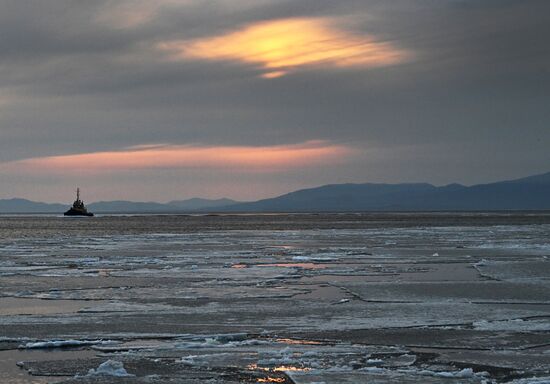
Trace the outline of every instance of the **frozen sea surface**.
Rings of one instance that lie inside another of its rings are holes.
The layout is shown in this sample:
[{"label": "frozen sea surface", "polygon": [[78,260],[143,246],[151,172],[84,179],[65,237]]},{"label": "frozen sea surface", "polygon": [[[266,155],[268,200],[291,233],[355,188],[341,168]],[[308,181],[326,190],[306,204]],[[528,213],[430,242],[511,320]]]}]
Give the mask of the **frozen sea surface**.
[{"label": "frozen sea surface", "polygon": [[0,370],[3,383],[310,383],[545,383],[550,375],[550,213],[398,213],[394,214],[318,214],[146,216],[109,216],[72,220],[59,217],[0,216]]}]

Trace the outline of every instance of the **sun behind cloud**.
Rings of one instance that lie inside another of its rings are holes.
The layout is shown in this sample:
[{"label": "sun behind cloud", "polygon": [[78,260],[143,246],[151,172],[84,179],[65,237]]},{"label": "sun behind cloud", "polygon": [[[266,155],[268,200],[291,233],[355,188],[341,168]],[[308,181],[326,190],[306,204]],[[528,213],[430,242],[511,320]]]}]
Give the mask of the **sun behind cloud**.
[{"label": "sun behind cloud", "polygon": [[194,59],[242,62],[258,66],[264,78],[276,78],[297,70],[310,67],[362,67],[367,68],[387,66],[403,62],[409,58],[409,53],[396,47],[388,42],[378,41],[372,36],[355,34],[336,28],[334,20],[326,18],[290,18],[253,23],[228,34],[191,40],[173,40],[158,44],[158,48],[168,53],[172,60],[183,60]]}]

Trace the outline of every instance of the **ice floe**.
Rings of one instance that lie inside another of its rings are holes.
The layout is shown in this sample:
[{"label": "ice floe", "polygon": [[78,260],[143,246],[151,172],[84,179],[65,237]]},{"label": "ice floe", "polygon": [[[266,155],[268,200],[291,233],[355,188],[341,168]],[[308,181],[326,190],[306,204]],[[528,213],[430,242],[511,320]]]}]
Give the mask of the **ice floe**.
[{"label": "ice floe", "polygon": [[537,377],[527,378],[517,379],[510,382],[509,384],[550,384],[550,376],[546,376],[542,377]]},{"label": "ice floe", "polygon": [[24,349],[37,349],[60,348],[64,348],[85,346],[100,345],[110,345],[116,343],[116,341],[106,340],[48,340],[50,341],[32,342],[27,343],[19,345],[19,348]]},{"label": "ice floe", "polygon": [[119,361],[112,360],[108,360],[97,366],[99,367],[95,369],[91,368],[86,376],[99,376],[103,375],[107,376],[124,377],[130,377],[135,376],[128,373],[124,367],[123,363]]},{"label": "ice floe", "polygon": [[509,319],[511,320],[491,321],[482,320],[473,322],[473,326],[476,330],[493,331],[514,331],[518,332],[535,331],[550,331],[550,321],[547,319],[531,319],[527,320],[521,319]]}]

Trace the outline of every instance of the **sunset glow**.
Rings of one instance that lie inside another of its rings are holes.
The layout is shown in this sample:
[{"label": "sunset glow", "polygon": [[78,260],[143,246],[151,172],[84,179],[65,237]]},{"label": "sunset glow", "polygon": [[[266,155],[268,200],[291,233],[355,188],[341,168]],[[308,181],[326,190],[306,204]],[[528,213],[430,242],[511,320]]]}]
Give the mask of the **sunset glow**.
[{"label": "sunset glow", "polygon": [[395,64],[406,60],[408,54],[387,42],[381,42],[370,36],[353,34],[336,28],[332,20],[323,18],[292,18],[254,23],[229,34],[193,40],[179,40],[160,43],[159,48],[169,53],[172,59],[183,60],[190,58],[212,60],[238,61],[258,65],[264,72],[261,77],[268,78],[280,77],[300,68],[316,66],[347,67],[377,67]]},{"label": "sunset glow", "polygon": [[247,171],[279,171],[292,168],[313,166],[339,162],[350,156],[354,152],[351,148],[340,145],[336,145],[321,141],[310,141],[301,144],[289,145],[255,147],[249,146],[206,146],[164,145],[131,147],[120,151],[98,152],[27,159],[4,164],[3,168],[32,172],[85,172],[96,173],[142,169],[183,168],[225,169]]}]

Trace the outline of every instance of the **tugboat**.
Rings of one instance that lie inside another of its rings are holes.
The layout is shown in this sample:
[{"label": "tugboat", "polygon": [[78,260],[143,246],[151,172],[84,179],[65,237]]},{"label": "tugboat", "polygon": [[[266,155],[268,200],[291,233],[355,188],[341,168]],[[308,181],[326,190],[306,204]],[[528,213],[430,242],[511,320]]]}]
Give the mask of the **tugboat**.
[{"label": "tugboat", "polygon": [[81,189],[77,188],[77,197],[72,206],[69,210],[64,213],[65,216],[86,216],[90,217],[95,215],[94,214],[90,212],[88,212],[83,202],[80,198],[80,190]]}]

